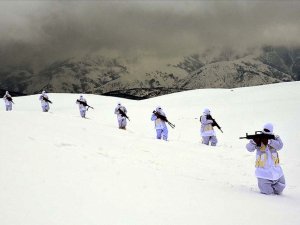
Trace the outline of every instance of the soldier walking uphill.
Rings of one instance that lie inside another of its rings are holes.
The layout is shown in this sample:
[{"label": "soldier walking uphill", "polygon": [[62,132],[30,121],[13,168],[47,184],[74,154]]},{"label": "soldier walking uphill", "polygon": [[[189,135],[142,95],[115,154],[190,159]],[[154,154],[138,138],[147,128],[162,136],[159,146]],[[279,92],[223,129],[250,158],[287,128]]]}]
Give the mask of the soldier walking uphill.
[{"label": "soldier walking uphill", "polygon": [[82,96],[84,95],[80,95],[80,98],[76,100],[76,104],[80,105],[79,106],[79,108],[80,116],[83,118],[87,117],[86,116],[86,112],[88,108],[87,100]]},{"label": "soldier walking uphill", "polygon": [[116,108],[115,109],[114,113],[117,115],[118,125],[119,125],[119,129],[124,129],[125,131],[127,123],[127,121],[126,119],[130,120],[129,119],[127,115],[127,110],[125,106],[121,105],[121,103],[118,103]]},{"label": "soldier walking uphill", "polygon": [[48,95],[47,95],[46,91],[42,91],[42,93],[39,98],[39,99],[41,102],[42,111],[44,112],[48,112],[50,108],[49,105],[49,103],[53,104],[52,103],[49,99]]},{"label": "soldier walking uphill", "polygon": [[216,145],[218,141],[216,137],[216,134],[213,128],[215,126],[217,126],[220,130],[222,132],[221,128],[213,118],[212,119],[211,113],[209,109],[205,108],[203,112],[203,114],[200,118],[201,125],[201,129],[202,143],[206,145],[209,145],[210,142],[211,146],[216,146]]},{"label": "soldier walking uphill", "polygon": [[261,193],[269,195],[272,194],[281,194],[285,187],[286,186],[283,171],[279,163],[278,151],[283,148],[283,143],[278,135],[273,135],[273,125],[270,123],[266,123],[263,128],[263,131],[257,131],[255,135],[246,135],[246,137],[240,137],[250,139],[250,142],[246,145],[246,149],[250,152],[254,152],[256,149],[256,159],[255,168],[256,166],[255,174],[257,178],[258,182],[258,186]]},{"label": "soldier walking uphill", "polygon": [[6,111],[12,111],[12,103],[14,103],[12,97],[7,90],[5,94],[3,97],[4,103],[5,101]]},{"label": "soldier walking uphill", "polygon": [[166,115],[160,106],[158,106],[153,112],[151,118],[152,122],[153,120],[155,124],[156,134],[157,134],[156,137],[157,139],[161,139],[161,138],[166,141],[167,141],[168,137],[168,129],[166,125],[167,122],[173,129],[175,126],[175,125],[168,121]]}]

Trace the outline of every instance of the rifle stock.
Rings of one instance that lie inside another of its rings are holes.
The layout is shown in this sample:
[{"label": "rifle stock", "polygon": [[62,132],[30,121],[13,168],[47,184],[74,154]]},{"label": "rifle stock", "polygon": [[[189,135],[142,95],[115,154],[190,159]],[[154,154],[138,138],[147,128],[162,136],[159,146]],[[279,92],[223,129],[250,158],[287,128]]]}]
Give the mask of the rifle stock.
[{"label": "rifle stock", "polygon": [[78,99],[75,101],[83,105],[84,106],[88,107],[87,109],[87,111],[89,107],[90,108],[95,109],[93,107],[89,105],[85,102]]},{"label": "rifle stock", "polygon": [[168,123],[171,128],[175,128],[175,124],[173,124],[167,120],[169,119],[165,118],[167,117],[160,114],[156,111],[154,109],[153,114],[154,114],[158,117],[157,118],[161,119],[166,122]]},{"label": "rifle stock", "polygon": [[6,96],[6,99],[14,104],[12,97],[8,96]]},{"label": "rifle stock", "polygon": [[238,139],[249,139],[254,140],[257,145],[258,146],[260,147],[262,142],[268,140],[272,139],[275,140],[275,135],[271,134],[266,134],[261,131],[255,131],[255,134],[253,135],[248,135],[248,134],[247,132],[245,137],[241,137]]},{"label": "rifle stock", "polygon": [[43,96],[42,97],[43,100],[52,104],[52,101],[51,101],[47,98]]},{"label": "rifle stock", "polygon": [[222,129],[221,128],[218,123],[217,123],[215,119],[213,119],[211,115],[207,115],[206,118],[212,120],[213,121],[212,126],[214,127],[215,126],[223,133]]},{"label": "rifle stock", "polygon": [[126,118],[130,121],[129,117],[126,115],[126,113],[119,108],[118,110],[122,116]]}]

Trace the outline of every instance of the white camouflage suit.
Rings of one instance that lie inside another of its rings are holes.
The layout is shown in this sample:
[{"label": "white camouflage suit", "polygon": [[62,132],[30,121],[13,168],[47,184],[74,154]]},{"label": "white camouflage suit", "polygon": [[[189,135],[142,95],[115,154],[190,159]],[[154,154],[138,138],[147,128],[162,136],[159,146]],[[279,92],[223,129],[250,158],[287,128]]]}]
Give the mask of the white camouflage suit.
[{"label": "white camouflage suit", "polygon": [[[76,103],[77,104],[79,105],[79,109],[80,115],[83,119],[84,118],[86,117],[87,106],[85,106],[79,102],[77,100]],[[78,99],[79,101],[87,103],[87,100],[82,96],[84,95],[80,95],[80,98]]]},{"label": "white camouflage suit", "polygon": [[126,117],[122,116],[121,112],[120,111],[120,110],[126,114],[127,114],[127,110],[125,106],[121,105],[121,103],[118,103],[116,109],[115,107],[114,114],[116,114],[117,115],[118,125],[120,129],[126,129],[127,121]]},{"label": "white camouflage suit", "polygon": [[42,93],[39,98],[40,102],[41,100],[41,105],[43,112],[48,112],[50,108],[49,106],[49,102],[45,101],[44,98],[48,99],[48,96],[45,91],[42,91]]},{"label": "white camouflage suit", "polygon": [[207,119],[207,115],[210,115],[210,110],[206,108],[205,107],[203,114],[200,118],[201,126],[201,130],[200,130],[202,138],[202,143],[206,145],[210,145],[208,144],[211,143],[211,146],[216,146],[217,142],[216,134],[213,128],[212,123],[213,125],[213,120],[211,120]]},{"label": "white camouflage suit", "polygon": [[6,111],[11,111],[12,109],[12,101],[8,100],[12,98],[12,97],[7,90],[5,94],[3,97],[4,103],[5,101]]},{"label": "white camouflage suit", "polygon": [[[157,139],[162,139],[166,141],[168,140],[168,129],[166,124],[165,121],[159,118],[153,113],[152,112],[151,120],[154,121],[156,132],[157,135],[156,136]],[[166,115],[163,110],[160,106],[158,106],[155,111],[159,114],[166,117]]]},{"label": "white camouflage suit", "polygon": [[[256,166],[255,174],[257,178],[258,182],[258,186],[261,193],[269,195],[270,194],[281,194],[285,187],[286,186],[283,171],[279,163],[279,158],[278,151],[283,148],[283,143],[279,136],[275,134],[275,140],[271,139],[267,140],[267,145],[261,143],[261,146],[257,146],[256,141],[252,140],[246,145],[246,149],[250,152],[256,151],[256,159],[255,168]],[[270,123],[266,123],[263,128],[263,133],[269,134],[273,134],[273,125]]]}]

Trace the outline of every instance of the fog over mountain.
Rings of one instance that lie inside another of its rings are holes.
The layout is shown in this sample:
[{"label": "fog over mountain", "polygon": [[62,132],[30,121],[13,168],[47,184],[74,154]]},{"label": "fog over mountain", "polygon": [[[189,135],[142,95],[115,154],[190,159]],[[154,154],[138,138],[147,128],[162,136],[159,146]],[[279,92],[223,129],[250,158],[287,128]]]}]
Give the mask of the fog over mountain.
[{"label": "fog over mountain", "polygon": [[[203,56],[201,63],[206,64],[205,59],[211,63],[210,59],[230,52],[230,59],[242,58],[249,54],[257,56],[263,54],[265,46],[272,46],[272,48],[283,47],[295,53],[300,45],[299,11],[300,5],[299,1],[0,1],[0,71],[2,88],[9,88],[5,80],[20,69],[29,77],[40,76],[41,71],[57,62],[89,56],[103,57],[109,60],[117,60],[119,64],[127,68],[127,74],[124,80],[135,82],[139,78],[144,80],[145,74],[156,71],[169,74],[163,69],[168,65],[176,65],[182,63],[185,57],[190,57],[196,54]],[[177,71],[181,79],[188,74]],[[43,87],[37,87],[36,91],[29,88],[26,93],[37,91]]]}]

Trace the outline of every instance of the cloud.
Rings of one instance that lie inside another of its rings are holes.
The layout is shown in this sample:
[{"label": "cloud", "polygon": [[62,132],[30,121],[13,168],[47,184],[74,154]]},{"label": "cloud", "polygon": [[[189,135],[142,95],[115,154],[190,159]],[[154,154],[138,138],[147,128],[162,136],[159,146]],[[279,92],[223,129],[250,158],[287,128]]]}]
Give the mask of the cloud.
[{"label": "cloud", "polygon": [[58,60],[89,53],[104,53],[108,55],[112,53],[125,57],[145,57],[149,56],[160,58],[176,57],[203,51],[208,48],[214,47],[223,48],[232,48],[242,51],[248,48],[258,47],[269,44],[274,45],[296,46],[300,45],[299,12],[300,3],[295,1],[171,1],[0,1],[0,59],[3,65],[29,64],[39,66]]}]

